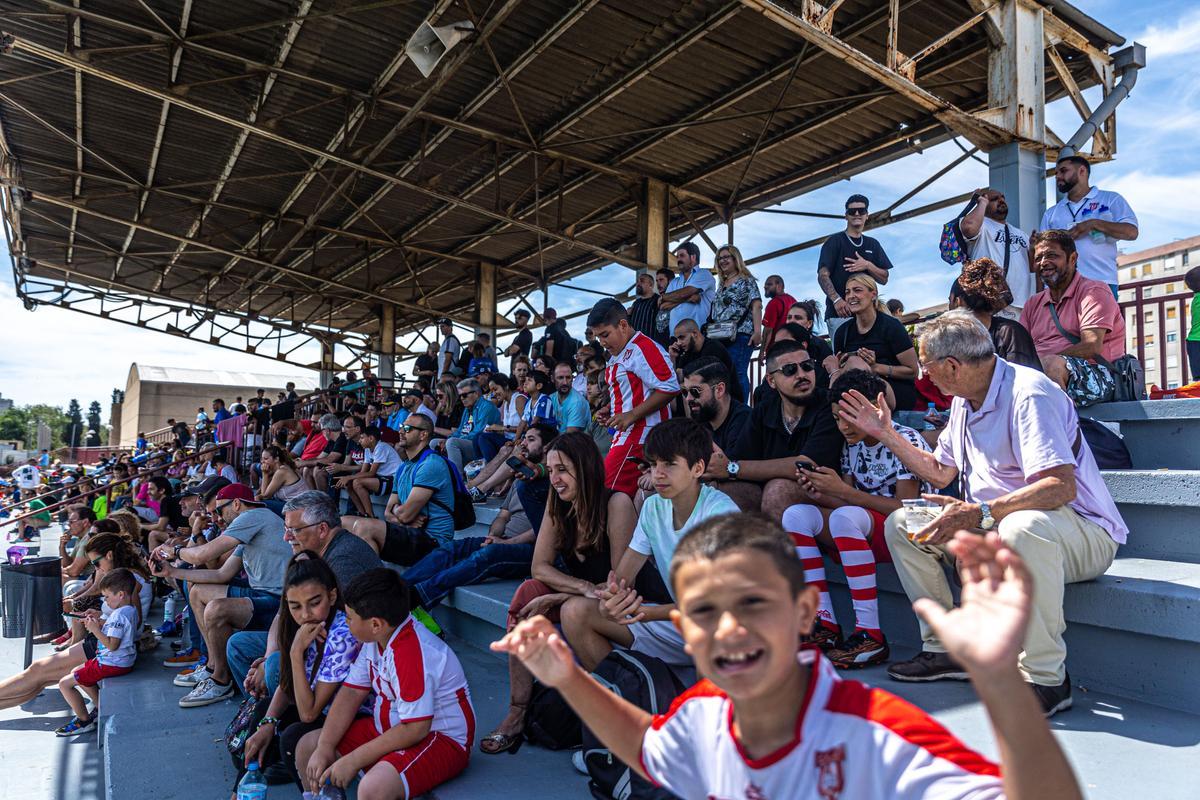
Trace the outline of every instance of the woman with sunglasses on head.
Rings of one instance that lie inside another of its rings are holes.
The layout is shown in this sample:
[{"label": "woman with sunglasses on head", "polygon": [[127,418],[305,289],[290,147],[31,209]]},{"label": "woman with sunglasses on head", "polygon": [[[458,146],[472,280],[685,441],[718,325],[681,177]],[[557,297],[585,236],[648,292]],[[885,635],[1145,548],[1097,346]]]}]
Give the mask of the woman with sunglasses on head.
[{"label": "woman with sunglasses on head", "polygon": [[718,249],[716,256],[718,287],[713,301],[706,334],[726,347],[733,365],[734,379],[740,384],[743,399],[751,394],[747,372],[752,352],[759,346],[761,334],[762,301],[757,282],[746,266],[739,250],[731,244]]},{"label": "woman with sunglasses on head", "polygon": [[434,432],[437,436],[448,437],[458,428],[462,418],[463,408],[459,398],[457,386],[455,380],[442,380],[436,386],[435,391],[436,405],[435,410],[437,417]]},{"label": "woman with sunglasses on head", "polygon": [[847,279],[845,287],[845,302],[853,316],[851,320],[837,329],[832,341],[836,362],[828,360],[826,365],[833,378],[839,370],[853,368],[846,360],[856,356],[864,362],[866,369],[884,379],[893,389],[896,405],[892,411],[909,411],[916,408],[918,397],[914,382],[919,374],[918,356],[911,338],[902,323],[890,315],[878,297],[878,286],[871,276],[859,273]]},{"label": "woman with sunglasses on head", "polygon": [[[46,687],[52,685],[97,654],[97,641],[90,633],[84,640],[71,646],[65,650],[35,661],[19,674],[0,681],[0,710],[21,705],[35,697]],[[133,572],[138,585],[138,596],[134,605],[139,609],[139,621],[147,618],[153,597],[145,565],[132,544],[119,534],[105,533],[93,537],[87,545],[86,555],[94,570],[94,578],[87,596],[99,595],[98,580],[113,569],[124,568]],[[102,619],[107,617],[110,611],[102,602],[100,606]]]}]

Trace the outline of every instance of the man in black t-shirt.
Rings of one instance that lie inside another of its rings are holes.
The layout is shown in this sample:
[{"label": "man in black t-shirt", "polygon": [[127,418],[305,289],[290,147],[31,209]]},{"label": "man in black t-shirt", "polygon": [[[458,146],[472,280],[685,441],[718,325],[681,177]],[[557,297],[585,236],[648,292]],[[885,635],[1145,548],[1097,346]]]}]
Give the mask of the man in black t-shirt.
[{"label": "man in black t-shirt", "polygon": [[[694,362],[707,358],[714,358],[722,364],[731,376],[734,372],[733,364],[727,350],[722,344],[703,335],[695,320],[685,317],[675,326],[673,343],[669,346],[669,352],[674,360],[675,366],[680,375]],[[740,402],[745,401],[740,385],[736,380],[729,387],[732,398]]]},{"label": "man in black t-shirt", "polygon": [[438,345],[435,341],[428,344],[426,352],[418,356],[414,365],[413,374],[419,379],[424,379],[431,383],[436,381],[439,367],[438,358]]},{"label": "man in black t-shirt", "polygon": [[750,407],[744,403],[732,400],[730,388],[736,386],[725,366],[715,358],[700,358],[688,365],[681,383],[681,393],[687,404],[689,416],[695,421],[707,425],[712,429],[713,443],[724,452],[733,452],[739,439],[743,436],[752,413]]},{"label": "man in black t-shirt", "polygon": [[514,317],[518,331],[512,343],[505,349],[504,354],[510,358],[510,375],[513,370],[515,358],[522,355],[528,357],[531,351],[532,343],[532,333],[528,328],[530,317],[530,312],[524,308],[520,308],[515,312]]},{"label": "man in black t-shirt", "polygon": [[830,336],[852,315],[843,297],[847,280],[852,274],[865,272],[879,284],[886,284],[893,266],[879,241],[863,234],[868,218],[869,201],[864,195],[856,194],[848,198],[845,205],[847,223],[845,231],[829,237],[823,244],[818,261],[818,283],[827,297],[826,320]]}]

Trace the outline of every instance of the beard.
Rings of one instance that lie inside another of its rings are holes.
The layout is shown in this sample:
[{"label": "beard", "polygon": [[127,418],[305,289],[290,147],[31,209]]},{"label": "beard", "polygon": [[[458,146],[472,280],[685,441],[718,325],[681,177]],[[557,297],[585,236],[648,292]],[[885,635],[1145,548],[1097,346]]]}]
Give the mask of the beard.
[{"label": "beard", "polygon": [[719,409],[715,400],[707,403],[699,404],[696,408],[689,404],[692,415],[692,419],[701,424],[706,424],[715,419],[718,414]]},{"label": "beard", "polygon": [[1059,193],[1064,194],[1068,193],[1071,190],[1077,185],[1078,179],[1065,180],[1056,180],[1056,188]]}]

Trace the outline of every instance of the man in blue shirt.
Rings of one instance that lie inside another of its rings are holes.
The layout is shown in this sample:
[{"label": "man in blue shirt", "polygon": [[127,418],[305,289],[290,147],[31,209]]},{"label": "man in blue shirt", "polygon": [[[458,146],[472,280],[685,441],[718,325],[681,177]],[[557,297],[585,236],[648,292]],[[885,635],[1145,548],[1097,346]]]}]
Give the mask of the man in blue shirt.
[{"label": "man in blue shirt", "polygon": [[224,400],[219,398],[213,400],[212,408],[214,413],[213,422],[214,427],[232,416],[226,408]]},{"label": "man in blue shirt", "polygon": [[699,267],[700,253],[698,246],[693,242],[685,242],[675,250],[678,272],[668,285],[666,293],[659,299],[659,311],[669,310],[669,331],[673,331],[680,321],[686,318],[695,320],[698,326],[702,327],[707,323],[717,287],[712,272]]},{"label": "man in blue shirt", "polygon": [[397,449],[403,453],[405,460],[395,475],[393,491],[389,497],[383,520],[343,517],[341,524],[377,549],[383,560],[406,566],[412,565],[439,547],[450,547],[454,539],[454,490],[449,466],[443,457],[428,448],[433,435],[433,422],[423,414],[412,414],[399,429],[400,439]]},{"label": "man in blue shirt", "polygon": [[466,463],[479,457],[475,442],[488,425],[500,424],[501,416],[497,407],[484,397],[478,381],[471,379],[464,379],[457,384],[457,390],[464,409],[459,428],[444,442],[445,455],[462,471]]},{"label": "man in blue shirt", "polygon": [[573,374],[570,365],[566,363],[559,363],[554,370],[554,380],[556,391],[550,400],[560,433],[582,431],[587,427],[590,417],[590,409],[585,397],[573,389]]}]

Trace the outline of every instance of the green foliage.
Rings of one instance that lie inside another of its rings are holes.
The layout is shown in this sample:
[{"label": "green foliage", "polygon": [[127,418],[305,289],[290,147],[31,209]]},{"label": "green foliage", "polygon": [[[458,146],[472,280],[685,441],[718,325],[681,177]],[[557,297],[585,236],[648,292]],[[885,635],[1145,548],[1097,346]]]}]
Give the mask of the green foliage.
[{"label": "green foliage", "polygon": [[65,445],[64,429],[69,419],[60,407],[39,404],[12,408],[6,411],[0,412],[0,438],[22,440],[27,448],[34,449],[37,443],[37,425],[39,421],[47,425],[52,432],[51,449]]},{"label": "green foliage", "polygon": [[59,427],[61,442],[70,447],[78,447],[81,443],[85,430],[80,403],[75,399],[71,399],[64,419]]},{"label": "green foliage", "polygon": [[92,401],[89,407],[87,418],[87,429],[95,433],[87,437],[86,446],[98,446],[107,440],[107,432],[106,428],[102,423],[102,411],[101,404],[97,401]]}]

